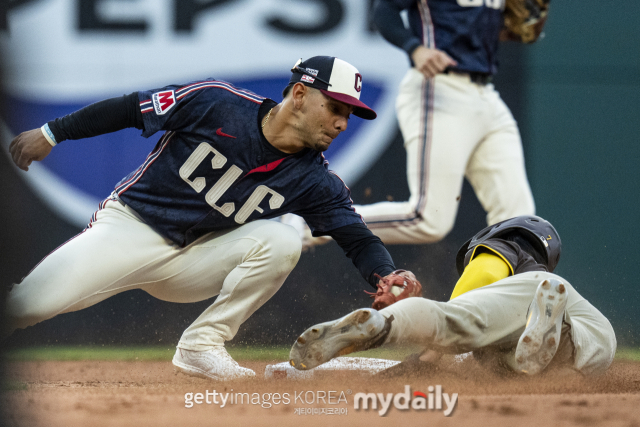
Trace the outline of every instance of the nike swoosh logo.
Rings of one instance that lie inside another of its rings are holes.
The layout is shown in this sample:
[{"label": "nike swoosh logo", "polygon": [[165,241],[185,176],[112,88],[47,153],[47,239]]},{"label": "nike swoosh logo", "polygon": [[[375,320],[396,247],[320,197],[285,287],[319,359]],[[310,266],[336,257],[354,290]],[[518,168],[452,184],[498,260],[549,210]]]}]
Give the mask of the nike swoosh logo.
[{"label": "nike swoosh logo", "polygon": [[237,137],[222,132],[222,127],[216,130],[216,133],[217,135],[227,137],[236,139],[235,138]]}]

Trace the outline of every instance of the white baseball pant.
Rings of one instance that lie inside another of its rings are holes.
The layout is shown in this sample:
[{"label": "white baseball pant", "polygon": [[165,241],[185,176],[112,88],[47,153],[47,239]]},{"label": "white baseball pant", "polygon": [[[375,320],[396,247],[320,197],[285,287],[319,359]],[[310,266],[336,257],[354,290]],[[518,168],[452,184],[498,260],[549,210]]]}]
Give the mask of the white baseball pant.
[{"label": "white baseball pant", "polygon": [[409,298],[398,302],[380,311],[386,318],[393,314],[395,318],[385,345],[402,344],[415,344],[444,353],[461,353],[491,347],[507,350],[502,356],[507,366],[514,366],[514,353],[518,340],[524,331],[529,306],[533,299],[537,286],[542,280],[553,278],[560,280],[568,290],[568,298],[565,313],[565,323],[571,327],[568,331],[574,350],[568,359],[575,370],[588,375],[602,374],[611,364],[615,354],[617,344],[613,328],[605,316],[586,300],[564,279],[551,273],[541,272],[529,272],[511,276],[489,285],[465,293],[447,302],[438,302],[423,298]]},{"label": "white baseball pant", "polygon": [[482,85],[471,82],[468,75],[452,74],[440,74],[432,79],[426,79],[412,67],[402,81],[396,106],[399,125],[403,135],[407,157],[407,177],[411,196],[408,202],[385,202],[356,206],[356,211],[362,215],[370,229],[387,244],[404,244],[431,243],[441,240],[453,227],[458,207],[464,176],[468,179],[487,214],[487,223],[492,224],[512,217],[535,213],[535,206],[526,175],[522,146],[517,125],[511,113],[491,84]]},{"label": "white baseball pant", "polygon": [[91,306],[111,296],[130,289],[141,289],[161,300],[183,303],[202,301],[217,295],[217,299],[182,334],[178,347],[198,351],[206,350],[233,338],[244,321],[270,298],[281,286],[298,261],[301,248],[300,238],[294,228],[275,221],[257,220],[235,228],[209,233],[185,248],[179,247],[163,237],[142,221],[134,211],[113,199],[106,200],[88,228],[43,259],[20,284],[16,284],[8,296],[7,309],[10,333],[17,328],[24,328],[63,313],[75,311]]}]

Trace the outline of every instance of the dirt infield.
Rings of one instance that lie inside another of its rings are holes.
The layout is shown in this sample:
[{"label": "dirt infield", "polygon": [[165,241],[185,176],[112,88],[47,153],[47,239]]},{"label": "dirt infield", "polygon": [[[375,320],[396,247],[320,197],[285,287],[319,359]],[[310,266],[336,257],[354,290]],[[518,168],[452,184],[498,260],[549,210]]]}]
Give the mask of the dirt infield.
[{"label": "dirt infield", "polygon": [[[392,425],[519,426],[611,426],[640,427],[640,363],[617,361],[604,376],[593,380],[575,375],[562,376],[558,374],[527,378],[500,375],[487,372],[471,361],[421,377],[381,379],[360,374],[342,372],[302,381],[279,379],[264,380],[263,374],[267,362],[240,362],[258,373],[257,380],[220,383],[174,374],[171,362],[125,362],[70,361],[66,362],[11,362],[6,365],[9,377],[8,390],[2,393],[3,406],[10,408],[5,420],[5,426],[173,426],[225,425],[234,426],[321,426],[328,425],[363,426]],[[373,408],[354,410],[354,399],[357,393],[403,393],[407,384],[412,392],[420,391],[428,395],[430,386],[441,385],[444,393],[459,393],[456,409],[446,418],[441,410],[400,410],[392,407],[383,418]],[[185,393],[213,393],[214,389],[218,394],[218,404],[202,402],[190,408],[185,408]],[[222,407],[222,394],[231,393],[248,393],[246,402],[230,402]],[[247,401],[258,393],[265,407]],[[289,404],[285,403],[285,393],[289,395]]]}]

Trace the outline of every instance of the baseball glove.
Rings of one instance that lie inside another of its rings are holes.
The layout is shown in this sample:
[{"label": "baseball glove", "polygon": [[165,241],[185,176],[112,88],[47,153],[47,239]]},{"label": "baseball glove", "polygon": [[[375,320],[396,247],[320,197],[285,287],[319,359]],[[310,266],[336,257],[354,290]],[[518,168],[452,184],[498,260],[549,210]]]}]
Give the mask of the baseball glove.
[{"label": "baseball glove", "polygon": [[503,31],[503,39],[518,41],[525,43],[533,43],[538,39],[541,33],[548,14],[549,0],[506,0],[504,16],[504,21],[505,31]]},{"label": "baseball glove", "polygon": [[376,275],[379,279],[377,293],[364,291],[372,296],[370,297],[375,299],[371,307],[379,311],[380,310],[400,300],[411,297],[422,297],[422,286],[413,273],[405,270],[397,270],[392,273],[384,277]]}]

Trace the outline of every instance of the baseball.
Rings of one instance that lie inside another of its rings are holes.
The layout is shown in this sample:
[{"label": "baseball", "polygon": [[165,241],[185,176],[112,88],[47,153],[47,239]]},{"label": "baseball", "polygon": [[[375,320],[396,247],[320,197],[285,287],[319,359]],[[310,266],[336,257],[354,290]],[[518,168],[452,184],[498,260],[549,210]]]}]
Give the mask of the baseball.
[{"label": "baseball", "polygon": [[[398,296],[403,292],[404,288],[405,287],[400,286],[392,286],[391,291],[392,294],[397,297]],[[405,286],[406,286],[406,280],[405,282]]]}]

